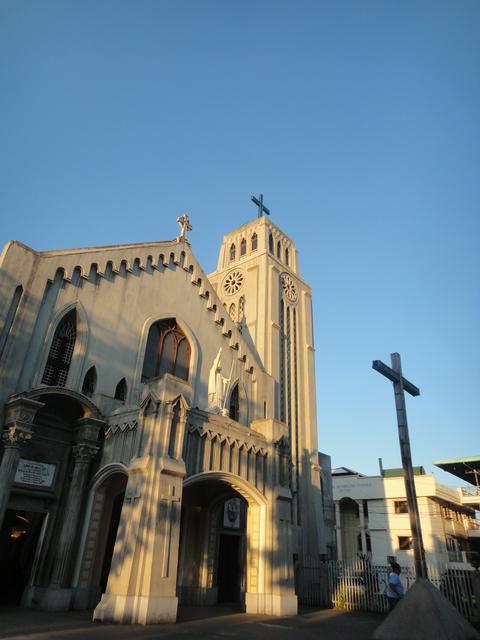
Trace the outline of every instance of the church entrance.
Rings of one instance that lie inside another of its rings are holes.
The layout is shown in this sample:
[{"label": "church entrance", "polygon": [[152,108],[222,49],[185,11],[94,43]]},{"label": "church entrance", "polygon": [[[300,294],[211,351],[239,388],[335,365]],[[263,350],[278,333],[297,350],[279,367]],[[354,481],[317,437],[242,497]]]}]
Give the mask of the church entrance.
[{"label": "church entrance", "polygon": [[240,564],[241,560],[240,554],[241,550],[241,536],[222,533],[220,539],[218,557],[218,603],[238,603],[240,600],[241,570]]},{"label": "church entrance", "polygon": [[106,589],[112,561],[115,544],[117,538],[127,482],[127,475],[123,472],[113,471],[97,483],[92,490],[92,497],[91,510],[89,516],[90,520],[86,537],[84,541],[78,581],[79,593],[77,597],[76,608],[91,608],[96,606]]},{"label": "church entrance", "polygon": [[177,593],[181,605],[201,605],[232,604],[243,607],[245,603],[246,581],[246,531],[248,504],[244,498],[228,484],[219,481],[205,480],[184,488],[182,503],[182,514]]},{"label": "church entrance", "polygon": [[7,509],[3,525],[0,531],[0,604],[19,604],[25,587],[28,583],[31,573],[41,529],[45,514],[39,512],[11,509]]}]

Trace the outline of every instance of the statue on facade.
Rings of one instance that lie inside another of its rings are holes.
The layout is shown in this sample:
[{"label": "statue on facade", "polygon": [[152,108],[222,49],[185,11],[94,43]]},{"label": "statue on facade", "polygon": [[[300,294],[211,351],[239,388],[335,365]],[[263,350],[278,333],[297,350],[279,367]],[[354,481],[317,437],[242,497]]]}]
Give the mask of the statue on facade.
[{"label": "statue on facade", "polygon": [[181,216],[177,217],[177,222],[180,226],[181,234],[178,238],[179,241],[186,241],[187,232],[192,230],[192,226],[189,218],[187,212]]},{"label": "statue on facade", "polygon": [[220,348],[210,370],[208,386],[208,411],[215,413],[222,413],[224,409],[226,392],[231,378],[227,378],[222,375],[222,365],[221,360],[222,352],[222,348]]}]

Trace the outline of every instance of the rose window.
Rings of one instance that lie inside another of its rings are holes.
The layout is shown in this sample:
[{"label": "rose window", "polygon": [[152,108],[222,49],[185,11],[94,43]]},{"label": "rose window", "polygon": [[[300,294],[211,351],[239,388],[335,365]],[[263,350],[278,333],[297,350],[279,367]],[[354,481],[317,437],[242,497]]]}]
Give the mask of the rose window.
[{"label": "rose window", "polygon": [[227,275],[224,280],[223,285],[224,292],[228,295],[232,295],[238,292],[242,286],[244,281],[244,274],[238,270],[234,270]]},{"label": "rose window", "polygon": [[282,286],[283,291],[285,296],[290,302],[295,303],[298,298],[297,288],[292,278],[287,274],[283,274],[281,278]]}]

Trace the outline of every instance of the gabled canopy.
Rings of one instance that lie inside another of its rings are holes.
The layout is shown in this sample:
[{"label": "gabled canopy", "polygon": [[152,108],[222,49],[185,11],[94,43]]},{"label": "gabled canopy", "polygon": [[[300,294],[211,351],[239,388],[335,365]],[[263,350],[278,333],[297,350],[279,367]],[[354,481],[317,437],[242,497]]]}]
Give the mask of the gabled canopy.
[{"label": "gabled canopy", "polygon": [[435,462],[432,464],[456,476],[465,482],[476,486],[480,485],[480,456],[470,457],[444,460]]}]

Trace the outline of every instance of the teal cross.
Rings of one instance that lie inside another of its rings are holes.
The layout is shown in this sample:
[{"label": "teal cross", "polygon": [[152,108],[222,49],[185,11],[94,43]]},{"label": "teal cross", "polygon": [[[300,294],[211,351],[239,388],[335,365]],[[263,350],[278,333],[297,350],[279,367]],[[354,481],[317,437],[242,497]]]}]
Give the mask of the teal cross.
[{"label": "teal cross", "polygon": [[262,217],[262,216],[264,212],[268,215],[270,215],[270,210],[266,207],[264,206],[263,201],[263,194],[260,194],[259,199],[258,199],[254,196],[251,197],[251,199],[258,207],[258,218]]}]

